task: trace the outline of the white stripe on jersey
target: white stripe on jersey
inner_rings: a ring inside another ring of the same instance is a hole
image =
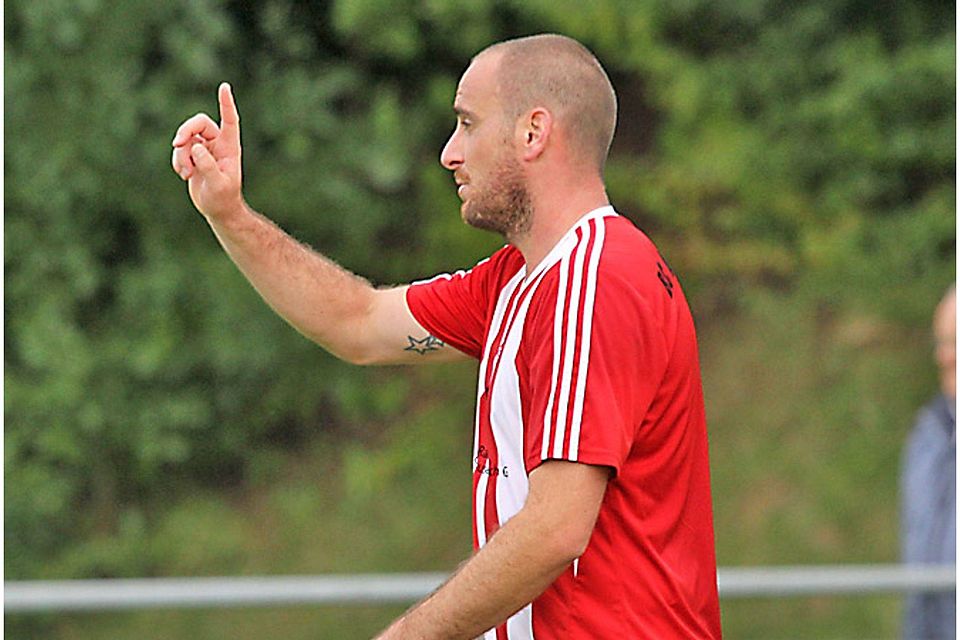
[[[411,282],[411,285],[429,284],[439,280],[452,280],[455,276],[463,277],[469,274],[472,269],[470,270],[459,270],[452,273],[440,273],[428,279]]]
[[[499,470],[503,474],[495,484],[498,525],[502,526],[522,509],[529,491],[529,486],[525,470],[524,439],[524,424],[516,417],[522,415],[522,404],[516,360],[522,338],[523,328],[532,299],[546,272],[542,271],[532,282],[522,284],[515,304],[505,321],[507,327],[499,348],[501,363],[496,371],[491,393],[498,401],[490,407],[490,424],[498,460]]]
[[[479,547],[485,546],[487,540],[485,516],[484,511],[486,500],[487,486],[490,475],[487,473],[481,473],[476,491],[475,500],[475,520]],[[486,465],[489,465],[489,461],[487,461]]]
[[[588,223],[583,226],[583,232],[577,247],[570,287],[571,294],[566,327],[565,349],[558,405],[557,420],[555,426],[553,456],[557,458],[563,458],[563,443],[566,433],[567,417],[569,413],[569,403],[571,387],[573,366],[577,357],[576,348],[578,329],[577,317],[579,313],[583,272],[586,250],[590,237],[590,227]]]
[[[598,266],[605,235],[605,226],[602,218],[597,220],[596,227],[596,235],[591,252],[587,273],[587,278],[584,305],[580,364],[574,399],[573,415],[571,421],[571,431],[569,447],[569,460],[577,461],[580,430],[582,419],[585,389],[589,360],[592,332],[592,322],[597,282]]]
[[[490,356],[493,339],[488,339],[480,366],[475,423],[475,433],[471,473],[474,471],[479,456],[480,416],[481,397],[486,390],[485,383],[485,372]],[[498,333],[506,312],[506,308],[514,290],[522,282],[525,272],[525,268],[521,268],[506,284],[497,303],[491,323],[490,334],[494,336]],[[489,479],[489,474],[481,474],[475,496],[474,513],[474,521],[476,525],[479,547],[485,546],[486,541],[485,504],[487,483]]]
[[[507,636],[508,640],[534,640],[532,620],[532,603],[528,605],[509,618],[507,622]]]
[[[565,299],[569,254],[563,257],[559,266],[559,278],[557,294],[557,300],[554,318],[554,351],[552,369],[551,388],[545,413],[542,437],[542,449],[541,458],[546,460],[549,456],[549,448],[551,429],[551,418],[556,396],[557,384],[561,355],[563,310]]]
[[[422,284],[428,284],[440,280],[451,280],[456,276],[462,277],[467,275],[475,268],[487,262],[491,258],[487,257],[479,261],[473,268],[466,270],[458,270],[451,274],[449,273],[440,273],[430,278],[416,281],[410,283],[410,286]]]

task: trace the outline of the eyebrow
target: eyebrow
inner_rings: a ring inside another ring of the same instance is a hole
[[[454,105],[453,110],[458,117],[475,118],[476,114],[469,110],[459,106]]]

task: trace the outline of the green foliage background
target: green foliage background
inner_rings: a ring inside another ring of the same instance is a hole
[[[614,205],[653,237],[683,280],[699,324],[710,426],[719,564],[894,562],[897,556],[897,476],[900,447],[914,412],[936,389],[928,336],[930,310],[955,275],[955,6],[930,0],[880,4],[861,0],[497,1],[492,0],[186,1],[18,0],[5,4],[5,447],[4,566],[6,579],[432,570],[451,570],[469,551],[469,477],[463,474],[471,433],[474,371],[469,365],[431,370],[359,369],[338,363],[274,317],[225,257],[169,167],[170,140],[178,123],[195,112],[215,110],[215,84],[231,80],[243,115],[246,198],[299,238],[378,283],[401,282],[471,264],[501,244],[498,238],[463,228],[454,189],[436,157],[452,125],[450,106],[457,79],[473,54],[494,40],[553,30],[579,38],[603,60],[620,95],[621,119],[606,177]],[[10,637],[103,638],[368,637],[398,612],[393,609],[304,609],[7,617]],[[897,598],[723,602],[725,632],[732,638],[851,638],[896,636]]]

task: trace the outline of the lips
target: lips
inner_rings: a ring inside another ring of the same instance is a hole
[[[466,188],[468,186],[466,174],[462,173],[454,173],[454,176],[453,176],[457,186],[457,193],[460,198],[463,199]]]

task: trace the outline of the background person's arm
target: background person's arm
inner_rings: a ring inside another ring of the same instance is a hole
[[[243,200],[239,116],[230,87],[225,83],[219,86],[220,126],[205,114],[196,114],[181,125],[173,141],[172,168],[188,183],[190,196],[197,209],[204,215],[226,252],[268,304],[282,317],[304,335],[344,360],[360,364],[378,364],[452,360],[464,355],[432,337],[412,316],[405,302],[405,287],[379,289],[292,238],[271,221],[250,208]]]
[[[523,508],[489,539],[491,540],[439,589],[391,625],[377,640],[448,640],[471,639],[496,626],[539,596],[570,564],[584,552],[591,536],[610,475],[610,468],[564,461],[547,461],[530,473],[528,498]]]

